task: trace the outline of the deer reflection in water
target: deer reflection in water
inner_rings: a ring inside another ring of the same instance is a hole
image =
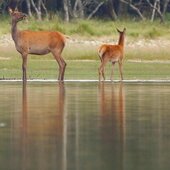
[[[125,128],[125,101],[124,88],[122,83],[118,85],[116,84],[100,82],[99,85],[100,106],[101,120],[101,134],[102,142],[107,146],[102,155],[108,155],[104,153],[110,153],[107,158],[108,164],[114,164],[114,167],[119,170],[124,169],[123,166],[123,154],[124,148]],[[114,146],[111,149],[110,146]]]
[[[22,112],[21,127],[21,145],[22,149],[21,147],[22,153],[22,163],[21,165],[23,170],[27,169],[28,166],[27,161],[27,156],[25,155],[28,155],[28,146],[27,148],[28,144],[27,142],[28,140],[28,133],[27,129],[28,131],[27,125],[28,127],[27,123],[28,115],[27,97],[27,92],[26,83],[23,83],[22,94]]]
[[[15,166],[23,166],[21,167],[16,167],[16,169],[39,169],[44,170],[49,168],[50,166],[52,170],[54,167],[58,167],[60,169],[65,169],[62,167],[66,167],[66,156],[65,151],[66,149],[64,143],[66,143],[65,138],[64,129],[65,129],[63,121],[64,121],[65,92],[64,83],[62,82],[56,86],[52,86],[49,90],[45,89],[50,87],[45,85],[37,88],[35,87],[31,87],[31,91],[29,91],[30,86],[23,84],[22,95],[22,111],[21,115],[18,115],[17,122],[21,122],[20,123],[19,133],[14,133],[14,155],[19,151],[21,156],[19,165],[17,161],[14,156],[11,163]],[[42,88],[42,92],[38,90]],[[31,163],[34,161],[34,165]]]

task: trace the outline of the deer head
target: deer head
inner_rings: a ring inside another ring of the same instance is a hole
[[[126,28],[123,29],[123,31],[120,31],[117,27],[117,32],[120,34],[122,34],[126,32]]]
[[[118,45],[122,45],[123,47],[124,43],[124,39],[126,30],[126,28],[124,28],[123,31],[120,31],[118,28],[117,30],[119,34],[119,38]]]
[[[8,9],[10,14],[12,18],[12,21],[16,22],[16,23],[20,21],[25,19],[27,16],[27,15],[23,13],[18,11],[17,9],[13,10],[10,8]]]

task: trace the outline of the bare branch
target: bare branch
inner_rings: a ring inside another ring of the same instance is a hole
[[[32,17],[31,6],[30,0],[26,0],[27,7],[28,11],[28,15],[31,17]]]
[[[49,19],[48,11],[45,5],[46,2],[42,0],[42,4],[41,4],[43,9],[44,9],[46,16],[47,19]]]
[[[63,0],[64,14],[65,12],[64,16],[64,20],[67,22],[69,22],[70,18],[69,15],[68,2],[67,0]]]
[[[136,11],[142,20],[145,20],[145,18],[137,7],[133,4],[131,0],[130,1],[124,0],[119,0],[122,2],[128,5],[134,10]]]
[[[149,1],[151,0],[146,0],[146,1],[150,6],[152,8],[156,10],[160,18],[161,22],[164,22],[164,18],[163,15],[160,10],[160,6],[158,5],[159,6],[155,6]],[[155,0],[159,2],[161,1],[159,0]]]
[[[88,18],[88,20],[92,18],[92,17],[98,10],[104,3],[105,2],[100,2],[97,6],[88,17],[87,20]]]
[[[163,7],[163,14],[164,16],[167,10],[168,6],[168,5],[170,1],[170,0],[165,0]]]

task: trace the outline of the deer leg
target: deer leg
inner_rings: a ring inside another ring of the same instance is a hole
[[[105,73],[105,68],[103,68],[102,72],[103,80],[105,80],[105,76],[104,71]]]
[[[59,74],[58,79],[59,81],[63,81],[64,77],[64,75],[66,64],[64,60],[61,56],[60,54],[53,52],[53,54],[55,58],[58,63],[59,67]]]
[[[24,83],[25,81],[26,83],[27,77],[27,55],[22,55],[23,62],[22,63],[23,79],[22,77]]]
[[[65,69],[67,64],[66,63],[62,57],[60,57],[60,58],[62,62],[63,68],[62,66],[61,77],[62,82],[64,79]]]
[[[112,67],[111,74],[111,78],[110,76],[111,81],[113,81],[113,77],[114,69],[115,62],[112,62]]]
[[[119,70],[121,78],[121,82],[123,79],[122,66],[122,61],[117,62],[119,63]]]
[[[101,68],[102,70],[101,65],[98,70],[99,76],[99,81],[101,81],[101,75],[102,73]]]
[[[58,80],[61,81],[62,80],[62,76],[61,78],[63,68],[62,67],[62,63],[60,59],[61,58],[56,58],[57,61],[59,66],[59,71]]]
[[[99,70],[99,81],[103,80],[102,79],[102,77],[104,81],[105,80],[104,71],[104,67],[103,63],[102,63],[98,70]]]
[[[103,60],[103,61],[99,68],[99,81],[101,81],[101,78],[102,76],[104,81],[105,79],[104,71],[105,65],[107,62],[107,60]]]

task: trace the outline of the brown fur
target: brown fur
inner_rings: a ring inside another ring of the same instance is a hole
[[[124,30],[122,32],[118,30],[117,30],[119,33],[120,34],[118,44],[116,45],[104,44],[99,47],[98,54],[100,58],[101,62],[101,64],[99,68],[99,82],[101,79],[102,76],[103,80],[105,80],[104,69],[107,62],[112,62],[112,66],[111,81],[113,78],[113,68],[115,63],[118,62],[119,64],[119,69],[121,77],[121,80],[123,80],[122,67],[122,62],[124,55],[124,43],[125,33],[126,29],[124,27]]]
[[[17,51],[21,54],[23,61],[22,67],[23,71],[23,81],[26,81],[27,79],[26,77],[27,61],[28,54],[44,55],[49,53],[51,52],[58,63],[59,65],[59,75],[58,80],[63,81],[64,79],[64,75],[66,64],[64,60],[61,55],[62,52],[65,45],[65,36],[59,32],[41,31],[29,31],[25,30],[20,32],[17,28],[17,23],[22,20],[26,17],[26,15],[20,12],[9,9],[12,19],[12,23],[11,32],[13,40],[14,40]]]

